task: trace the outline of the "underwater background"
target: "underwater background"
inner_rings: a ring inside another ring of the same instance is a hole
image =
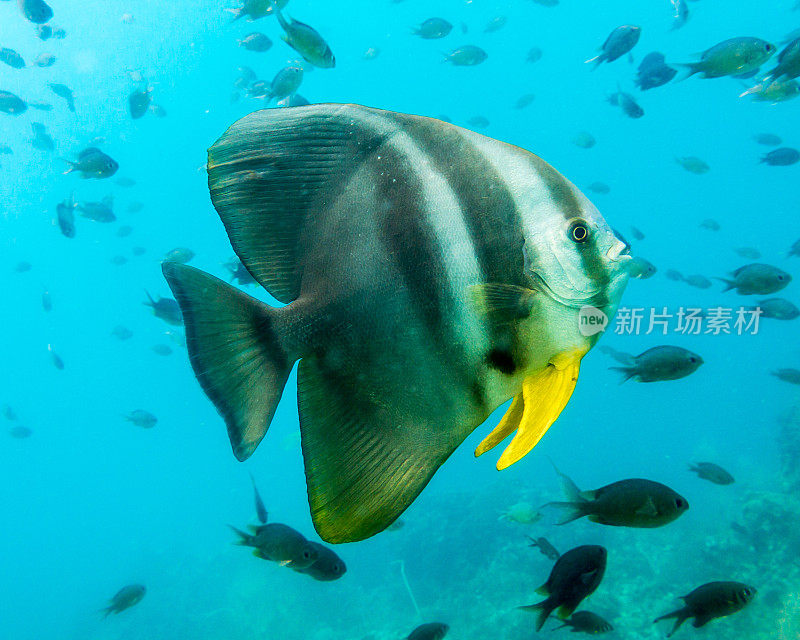
[[[282,42],[275,17],[232,21],[233,1],[52,0],[53,20],[67,37],[42,41],[15,1],[0,2],[0,46],[18,51],[29,64],[43,51],[57,56],[53,67],[16,69],[0,63],[0,88],[32,101],[53,103],[52,110],[0,115],[0,142],[14,151],[0,157],[0,271],[3,288],[0,403],[10,408],[1,418],[0,635],[8,639],[274,638],[316,640],[401,639],[422,621],[446,621],[451,638],[533,638],[533,617],[514,608],[533,602],[552,565],[526,538],[544,536],[562,552],[579,544],[602,544],[609,550],[606,578],[585,605],[614,624],[613,638],[661,638],[670,627],[652,619],[678,606],[678,597],[711,580],[738,580],[757,587],[760,595],[744,611],[696,630],[686,624],[676,635],[721,640],[800,638],[800,393],[770,372],[800,366],[798,322],[762,319],[756,335],[605,335],[600,344],[633,354],[667,343],[701,354],[705,365],[686,379],[655,384],[621,383],[615,361],[597,348],[586,358],[577,390],[562,416],[534,451],[507,471],[496,472],[493,454],[475,460],[473,450],[502,416],[503,407],[462,445],[403,516],[404,527],[335,549],[348,564],[342,579],[323,583],[250,556],[225,525],[255,522],[250,472],[271,516],[316,540],[306,501],[293,374],[261,449],[244,464],[232,456],[223,422],[194,379],[178,327],[169,327],[144,304],[148,296],[170,296],[159,262],[174,247],[189,247],[196,254],[190,263],[226,280],[233,252],[207,194],[206,150],[236,119],[265,106],[265,100],[231,95],[243,64],[267,80],[299,55]],[[797,274],[800,258],[786,256],[798,232],[800,166],[773,166],[759,161],[767,151],[753,136],[776,133],[787,147],[800,146],[799,101],[773,104],[739,96],[752,80],[691,78],[641,93],[634,86],[637,64],[652,50],[679,64],[728,37],[756,36],[780,46],[800,22],[793,0],[691,2],[689,22],[676,30],[669,0],[541,3],[449,0],[291,0],[284,12],[319,29],[336,54],[336,68],[307,70],[300,91],[311,102],[350,102],[448,120],[537,153],[583,190],[614,228],[629,237],[634,226],[646,236],[632,247],[659,269],[652,278],[631,281],[621,304],[628,308],[741,307],[758,301],[715,286],[704,291],[665,277],[668,269],[720,278],[748,262],[735,248],[756,247],[765,262]],[[546,517],[533,523],[517,522],[513,515],[563,498],[550,458],[583,489],[638,476],[662,482],[687,497],[692,507],[677,521],[657,530],[604,527],[582,519],[560,527]],[[102,225],[78,215],[74,239],[59,233],[55,207],[72,194],[83,203],[112,195],[117,222]],[[642,26],[631,64],[625,57],[593,70],[587,63],[615,26]],[[84,180],[63,171],[94,139],[121,167],[110,180]],[[130,583],[146,584],[148,594],[135,608],[105,619],[99,611],[120,587]],[[167,116],[129,117],[127,96],[144,82]],[[481,46],[489,58],[475,67],[444,64],[442,54],[466,43]],[[702,481],[687,466],[702,459],[716,462],[737,478],[729,487]],[[456,25],[443,40],[422,40],[411,28],[436,15]],[[606,101],[618,89],[634,95],[646,115],[632,120]],[[252,30],[266,33],[275,43],[266,53],[250,52],[236,43]],[[47,152],[31,147],[31,121],[44,123],[56,147]],[[47,88],[49,82],[67,84],[75,94],[75,113]],[[125,418],[139,408],[158,417],[154,428],[138,428]],[[698,176],[675,161],[688,155],[704,159],[711,170]],[[582,131],[591,133],[597,144],[586,149],[573,142]],[[486,33],[483,28],[498,15],[508,19],[502,28]],[[247,293],[276,304],[261,287],[247,286]],[[796,281],[780,295],[799,303]],[[595,181],[609,185],[608,194],[588,190]],[[533,46],[541,48],[541,60],[525,62]],[[118,325],[131,331],[129,340],[113,334]],[[514,107],[525,94],[536,95],[528,106]],[[53,310],[41,306],[46,291]]]

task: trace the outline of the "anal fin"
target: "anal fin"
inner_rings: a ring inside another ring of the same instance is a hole
[[[472,429],[454,424],[419,425],[380,398],[368,399],[358,394],[357,380],[348,378],[340,371],[326,368],[314,355],[300,360],[298,372],[298,399],[303,452],[310,505],[315,529],[325,541],[333,543],[353,542],[367,538],[385,529],[413,502],[439,468]]]
[[[564,409],[574,390],[578,377],[581,359],[586,353],[579,350],[553,358],[548,366],[541,371],[530,376],[524,380],[522,394],[514,399],[510,408],[500,423],[478,447],[475,455],[481,455],[498,444],[516,429],[516,434],[499,459],[497,465],[498,470],[504,469],[518,461],[533,449]]]

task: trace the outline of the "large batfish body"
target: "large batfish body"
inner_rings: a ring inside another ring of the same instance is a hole
[[[336,543],[364,539],[384,529],[412,502],[456,447],[502,403],[515,398],[506,416],[475,453],[482,453],[517,431],[497,465],[502,469],[526,455],[558,416],[573,391],[581,358],[598,339],[579,330],[581,309],[590,305],[612,316],[627,280],[627,251],[591,203],[549,164],[524,150],[436,120],[351,105],[326,105],[257,111],[236,122],[210,149],[208,167],[211,197],[239,257],[255,279],[286,307],[270,308],[213,277],[186,265],[165,262],[162,269],[183,311],[191,362],[199,381],[226,421],[235,456],[244,461],[264,437],[294,362],[298,361],[298,405],[309,498],[315,527],[323,539]]]

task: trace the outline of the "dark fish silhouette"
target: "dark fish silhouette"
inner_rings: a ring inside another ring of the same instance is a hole
[[[435,622],[423,624],[414,629],[407,637],[406,640],[442,640],[447,634],[449,627],[447,624]]]
[[[701,462],[690,465],[690,471],[697,473],[698,477],[719,485],[727,485],[732,484],[736,481],[732,475],[720,466],[710,462]]]
[[[665,485],[645,479],[630,479],[618,481],[592,491],[581,491],[570,478],[556,469],[563,483],[569,502],[556,502],[548,504],[568,510],[567,518],[558,524],[564,524],[586,516],[590,521],[605,525],[644,528],[653,528],[663,526],[675,520],[690,507],[687,500]]]
[[[77,206],[74,197],[73,193],[69,198],[58,204],[56,208],[58,225],[63,235],[68,238],[75,238],[75,217],[74,212]]]
[[[347,570],[345,562],[331,549],[313,541],[308,542],[317,551],[317,559],[308,567],[296,569],[296,571],[310,576],[314,579],[320,581],[333,581],[342,577]]]
[[[24,16],[31,22],[41,25],[49,21],[54,15],[53,11],[47,3],[42,0],[18,0],[18,4]]]
[[[630,52],[637,43],[641,34],[641,27],[633,25],[622,25],[611,32],[602,46],[600,54],[585,61],[588,63],[595,62],[595,68],[604,62],[611,62]]]
[[[672,636],[687,618],[694,618],[692,625],[696,628],[702,627],[713,619],[730,615],[743,609],[756,596],[756,589],[740,582],[712,582],[701,586],[682,598],[686,604],[682,608],[656,618],[655,622],[665,619],[675,618],[676,622],[667,637]]]
[[[147,296],[148,300],[143,303],[147,306],[150,306],[155,316],[174,326],[181,326],[183,322],[181,313],[181,309],[176,300],[169,298],[160,297],[156,300],[152,298],[148,292],[145,292]]]
[[[546,583],[536,591],[548,597],[540,603],[519,608],[527,611],[538,612],[536,630],[540,631],[551,613],[556,610],[558,617],[564,620],[570,617],[582,601],[596,590],[602,580],[605,571],[607,559],[607,550],[601,546],[586,545],[577,547],[566,552],[557,560]]]
[[[612,369],[620,372],[623,376],[622,382],[632,379],[645,383],[676,380],[692,374],[704,363],[702,358],[698,355],[681,347],[667,346],[659,346],[650,349],[633,358],[630,365],[621,367],[612,367]]]
[[[577,611],[569,619],[564,620],[564,624],[559,627],[555,627],[554,630],[570,627],[572,632],[580,632],[592,635],[607,633],[613,631],[613,626],[607,621],[599,615],[589,611]]]
[[[14,94],[9,92],[0,90],[0,112],[12,115],[19,115],[23,113],[27,110],[28,106],[26,102]]]
[[[531,541],[530,547],[535,547],[539,549],[539,551],[549,559],[556,562],[560,556],[560,554],[554,546],[544,537],[535,538],[529,537]]]
[[[116,593],[111,600],[109,606],[103,609],[105,618],[110,614],[118,614],[127,609],[139,603],[144,597],[146,593],[146,587],[140,584],[126,585]]]

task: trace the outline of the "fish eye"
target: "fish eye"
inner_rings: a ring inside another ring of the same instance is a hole
[[[577,220],[570,225],[568,233],[570,239],[577,244],[583,244],[589,239],[589,229],[587,223],[582,220]]]
[[[677,498],[675,502],[677,508],[681,509],[684,508],[685,504],[685,501],[681,498]]]
[[[306,549],[303,553],[303,555],[305,559],[309,559],[311,556],[310,552],[307,550]]]

